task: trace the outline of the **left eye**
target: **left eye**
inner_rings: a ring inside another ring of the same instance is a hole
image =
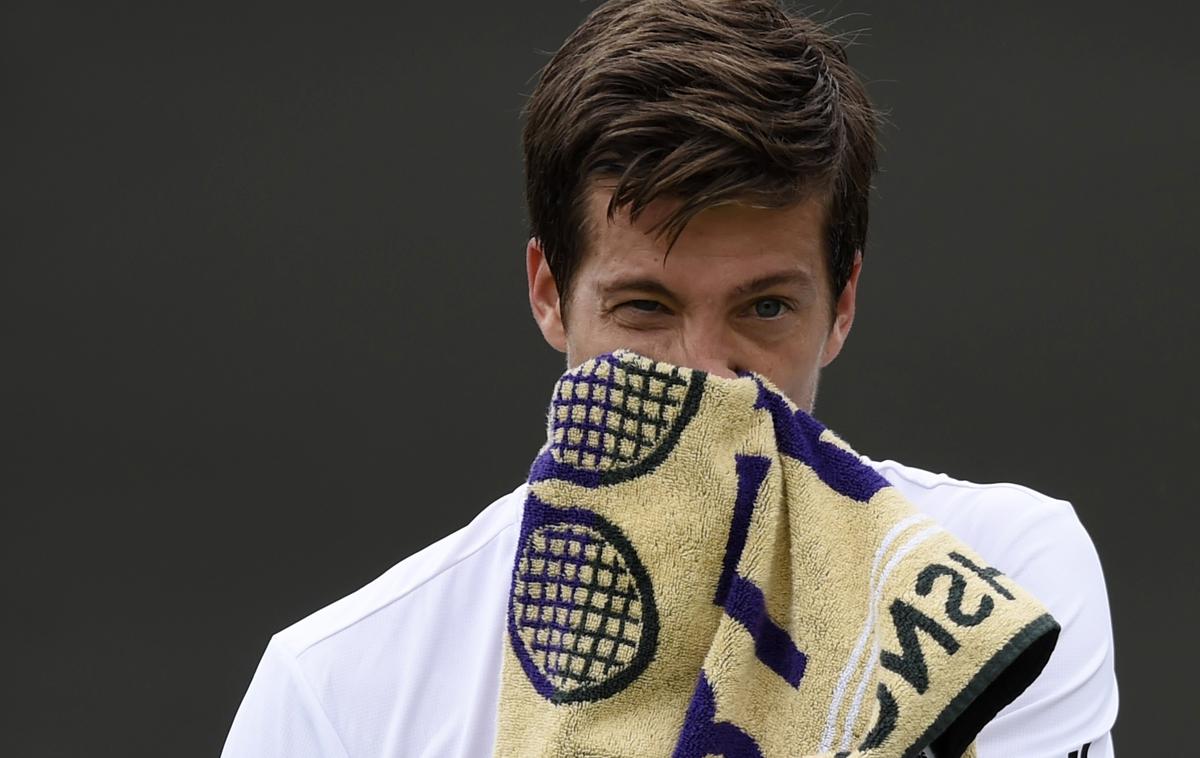
[[[782,314],[788,306],[780,300],[769,298],[757,301],[754,305],[754,309],[755,315],[761,318],[770,319],[776,318]]]
[[[634,300],[624,303],[625,306],[629,306],[638,311],[648,313],[653,313],[662,310],[661,304],[656,301],[642,299],[640,300]]]

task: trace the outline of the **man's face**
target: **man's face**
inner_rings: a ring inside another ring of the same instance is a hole
[[[528,243],[527,262],[531,307],[549,344],[566,353],[570,367],[601,353],[626,348],[653,358],[729,377],[747,369],[766,376],[805,411],[814,407],[819,371],[839,353],[852,323],[861,258],[856,259],[850,280],[831,310],[828,266],[823,238],[824,205],[819,197],[780,210],[731,205],[705,210],[691,220],[667,255],[667,240],[651,234],[650,229],[673,208],[672,201],[655,202],[634,224],[621,212],[610,223],[605,217],[610,191],[596,186],[587,196],[588,234],[585,252],[573,282],[564,324],[556,287],[536,239]]]

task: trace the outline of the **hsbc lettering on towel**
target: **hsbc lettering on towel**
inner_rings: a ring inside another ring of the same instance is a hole
[[[949,552],[945,562],[930,563],[918,575],[913,588],[918,596],[929,597],[935,592],[935,585],[945,586],[945,601],[940,613],[930,614],[899,598],[893,600],[889,610],[900,651],[882,650],[878,662],[884,668],[897,674],[921,696],[929,690],[931,675],[921,638],[928,637],[947,654],[952,656],[960,647],[952,629],[979,626],[991,616],[996,604],[993,594],[1007,600],[1014,600],[1013,594],[996,579],[1003,574],[993,567],[982,567],[957,552]],[[899,705],[886,684],[880,682],[876,694],[880,708],[876,724],[863,742],[861,749],[870,749],[882,744],[894,729],[900,718]],[[986,587],[974,609],[964,609],[964,601],[970,582]],[[949,582],[939,582],[945,576]]]
[[[902,754],[915,755],[923,748],[959,756],[1012,691],[1027,684],[1041,669],[1057,635],[1057,624],[1045,612],[1014,633],[1011,622],[1026,599],[1017,597],[997,569],[976,564],[935,524],[927,524],[910,536],[879,573],[873,567],[869,619],[830,700],[829,726],[818,751],[828,752],[850,675],[861,672],[852,704],[847,709],[837,757],[848,756],[867,683],[876,681],[877,713],[857,750],[869,753],[903,739]],[[742,566],[761,489],[775,461],[770,455],[734,454],[737,484],[727,541],[713,602],[748,634],[756,660],[796,690],[810,669],[809,652],[802,650],[785,625],[770,616],[756,562]],[[760,383],[756,408],[769,412],[786,476],[789,459],[799,461],[831,491],[858,503],[869,504],[889,483],[872,471],[815,420],[790,406],[787,400]],[[762,749],[746,727],[718,715],[722,684],[731,678],[726,659],[716,658],[702,666],[672,758],[701,758],[715,754],[728,758],[762,758]],[[879,545],[879,558],[898,537],[926,517],[899,511]],[[887,583],[893,569],[927,538],[941,532],[944,547],[926,546],[920,558],[909,558],[904,574],[911,577]],[[1034,643],[1043,641],[1025,667],[1013,665]],[[878,658],[860,657],[873,634]],[[945,657],[967,651],[949,666]],[[1008,640],[996,650],[996,636]]]
[[[920,695],[925,695],[936,672],[930,672],[921,637],[926,636],[951,656],[961,647],[952,630],[980,626],[993,614],[998,597],[1007,602],[1015,597],[998,579],[1003,574],[995,568],[981,566],[959,553],[950,551],[943,561],[929,563],[917,575],[913,589],[918,597],[944,599],[937,611],[896,598],[888,608],[901,651],[881,650],[879,662],[882,667],[897,674]],[[737,456],[738,493],[722,572],[714,601],[745,626],[754,639],[757,658],[796,688],[804,674],[806,655],[796,648],[790,636],[766,615],[761,591],[737,573],[755,500],[771,462],[757,456]],[[713,691],[703,671],[673,758],[700,758],[719,746],[725,758],[758,758],[761,754],[749,736],[733,723],[716,721]],[[879,682],[876,693],[880,709],[876,722],[860,746],[860,750],[876,749],[892,734],[901,718],[900,705],[886,684]],[[966,598],[973,583],[982,593],[973,608],[966,607]]]

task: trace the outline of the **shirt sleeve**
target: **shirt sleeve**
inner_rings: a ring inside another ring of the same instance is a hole
[[[293,654],[276,639],[271,639],[235,717],[224,746],[222,758],[350,758],[333,726],[304,676]]]
[[[1073,509],[1066,505],[1026,526],[1019,537],[1020,545],[1012,550],[1015,566],[998,566],[1045,604],[1062,626],[1058,643],[1040,677],[982,730],[976,742],[979,758],[1004,758],[1012,756],[1027,758],[1108,758],[1114,755],[1110,734],[1118,706],[1111,621],[1104,578],[1095,548]]]

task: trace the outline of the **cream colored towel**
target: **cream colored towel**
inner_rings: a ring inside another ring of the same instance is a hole
[[[514,565],[498,718],[497,756],[731,758],[824,755],[915,756],[931,744],[938,758],[962,756],[982,726],[1038,676],[1056,641],[1059,626],[1031,596],[915,508],[835,436],[755,374],[728,380],[619,351],[598,357],[565,374],[555,387],[547,442],[533,466]]]

